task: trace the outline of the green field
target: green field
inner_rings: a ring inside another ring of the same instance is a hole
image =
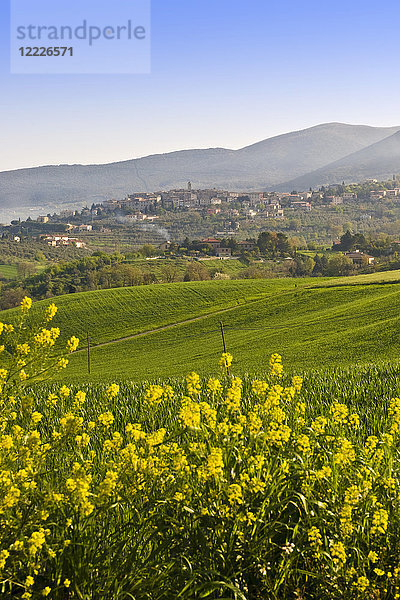
[[[17,276],[17,268],[15,264],[1,264],[0,267],[0,276],[5,279],[10,280],[15,279]]]
[[[224,323],[227,347],[235,359],[234,365],[236,373],[257,372],[270,353],[279,352],[290,369],[299,370],[397,360],[400,348],[399,327],[400,272],[389,272],[342,279],[288,279],[194,282],[112,289],[58,297],[55,302],[60,309],[53,323],[60,327],[64,337],[75,334],[82,340],[81,350],[71,357],[70,367],[63,377],[82,381],[135,380],[180,376],[195,368],[201,374],[214,373],[222,347],[220,321]],[[87,371],[86,335],[88,331],[91,339],[91,376]],[[34,310],[51,302],[42,300],[34,305]],[[6,321],[13,313],[5,311],[2,318]]]
[[[0,277],[10,281],[17,278],[18,272],[17,264],[0,264]],[[32,262],[36,272],[40,272],[47,268],[47,263],[42,263]]]

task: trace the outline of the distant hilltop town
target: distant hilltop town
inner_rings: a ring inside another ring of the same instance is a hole
[[[57,211],[52,214],[44,212],[37,217],[11,220],[11,225],[1,225],[0,236],[16,241],[27,238],[35,238],[52,246],[73,246],[77,248],[96,247],[120,248],[127,245],[136,247],[148,243],[158,246],[167,241],[181,242],[186,239],[223,239],[234,236],[241,240],[255,239],[260,231],[279,231],[302,238],[302,243],[321,243],[332,245],[347,230],[369,234],[384,232],[397,236],[400,219],[400,178],[393,174],[392,180],[380,181],[373,179],[358,183],[340,184],[329,187],[323,186],[316,190],[284,192],[232,191],[217,188],[195,189],[189,180],[187,187],[165,191],[129,193],[120,197],[94,201],[80,209],[58,205]]]
[[[129,208],[137,211],[138,215],[145,214],[150,210],[154,210],[160,207],[166,210],[177,210],[182,209],[203,210],[207,208],[211,214],[218,214],[224,206],[239,202],[242,209],[255,209],[259,212],[263,212],[265,217],[276,218],[283,217],[283,210],[279,201],[279,195],[259,192],[236,192],[214,189],[192,189],[192,185],[189,181],[186,189],[178,189],[165,192],[129,194],[122,200],[109,200],[102,203],[103,208],[111,210]]]

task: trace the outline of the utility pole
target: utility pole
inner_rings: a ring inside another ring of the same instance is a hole
[[[226,349],[226,344],[224,331],[224,327],[222,321],[220,321],[220,325],[222,338],[223,346],[224,353],[226,354],[227,350]],[[227,373],[229,377],[229,368],[227,365]]]
[[[90,345],[89,332],[87,332],[87,344],[88,362],[88,373],[91,374],[91,364],[90,349]]]
[[[224,353],[226,353],[226,344],[225,340],[224,329],[222,321],[221,320],[220,324],[222,339],[223,343]]]

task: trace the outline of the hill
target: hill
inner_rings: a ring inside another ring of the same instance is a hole
[[[63,296],[56,299],[59,311],[54,321],[66,336],[77,334],[86,345],[86,331],[90,333],[92,348],[92,373],[88,378],[85,348],[72,357],[70,367],[62,378],[96,381],[125,379],[138,380],[150,378],[180,376],[193,369],[205,374],[217,372],[216,364],[222,349],[219,321],[223,320],[228,349],[235,357],[235,373],[255,372],[270,353],[277,352],[282,354],[287,365],[296,370],[334,366],[342,367],[398,358],[400,343],[397,332],[400,318],[397,310],[400,294],[400,272],[348,279],[288,279],[181,283],[108,290]],[[1,319],[12,318],[13,311],[3,311]],[[36,310],[49,300],[34,304]]]
[[[67,165],[49,166],[0,172],[0,219],[5,220],[19,216],[37,215],[70,207],[79,207],[113,197],[119,198],[128,193],[162,190],[184,187],[190,179],[196,188],[219,188],[231,190],[261,190],[272,189],[281,184],[288,190],[290,185],[284,183],[311,173],[393,136],[400,127],[382,128],[334,123],[329,123],[270,138],[239,150],[232,150],[220,148],[180,151],[102,165]],[[368,168],[374,176],[377,170],[372,158]],[[383,160],[382,168],[386,173],[386,167]]]
[[[386,180],[391,178],[393,174],[399,173],[400,169],[400,132],[396,132],[395,134],[381,141],[306,175],[304,175],[280,186],[279,189],[302,189],[307,189],[310,187],[318,187],[322,185],[339,184],[343,181],[350,183],[363,181],[371,177],[381,180]]]

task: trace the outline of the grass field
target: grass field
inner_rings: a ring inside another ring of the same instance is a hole
[[[8,280],[16,279],[17,275],[17,269],[16,265],[12,264],[11,265],[7,264],[1,264],[0,267],[0,276]]]
[[[183,375],[194,368],[203,374],[215,371],[216,360],[222,349],[220,321],[224,323],[227,348],[234,356],[236,373],[256,372],[265,357],[275,351],[281,353],[289,369],[308,369],[397,360],[400,348],[399,334],[400,318],[398,311],[400,295],[400,272],[390,272],[343,279],[283,279],[244,281],[196,282],[114,289],[63,296],[56,299],[59,311],[53,323],[61,328],[64,337],[75,334],[82,340],[81,351],[72,356],[70,367],[65,375],[72,380],[104,381],[128,379],[135,380]],[[91,375],[87,374],[86,335],[89,330],[91,343]],[[2,319],[10,318],[13,312],[4,311]]]
[[[64,338],[74,334],[81,338],[86,337],[86,332],[89,331],[92,342],[98,344],[180,322],[203,315],[205,316],[232,308],[246,305],[254,301],[279,293],[295,289],[293,281],[288,279],[277,280],[192,282],[120,288],[73,294],[35,303],[32,312],[34,316],[37,309],[53,301],[60,307],[54,323],[61,328]],[[11,310],[2,312],[2,319],[8,319],[15,312]],[[302,284],[307,284],[305,279]]]
[[[0,276],[5,279],[10,281],[17,278],[18,274],[17,264],[0,264]],[[35,267],[36,272],[40,272],[47,268],[48,264],[46,263],[42,263],[32,262],[31,264]]]

